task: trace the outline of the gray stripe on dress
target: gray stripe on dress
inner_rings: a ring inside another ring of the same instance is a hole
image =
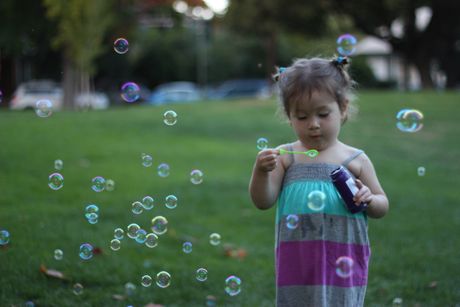
[[[341,165],[322,163],[314,163],[316,164],[308,163],[293,163],[287,170],[284,177],[283,186],[285,186],[297,180],[314,180],[331,181],[330,177],[330,173]]]
[[[345,307],[360,307],[364,305],[364,300],[366,291],[366,287],[350,287],[352,288],[345,287],[325,286],[319,285],[321,286],[285,286],[277,289],[277,307],[332,307],[336,306]]]
[[[286,215],[282,218],[277,226],[277,232],[276,241],[279,245],[279,240],[284,241],[306,241],[323,240],[341,243],[354,244],[369,245],[369,240],[367,234],[367,224],[365,219],[350,218],[345,216],[330,215],[323,213],[316,213],[314,214],[308,214],[296,215],[299,217],[298,226],[293,229],[288,229],[286,222]]]

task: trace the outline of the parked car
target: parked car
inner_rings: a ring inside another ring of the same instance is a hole
[[[20,84],[14,93],[9,108],[19,110],[35,108],[36,102],[43,99],[51,101],[54,110],[62,109],[63,99],[63,91],[59,84],[50,80],[33,80]],[[92,92],[82,93],[78,94],[75,98],[75,104],[77,108],[81,108],[106,109],[109,105],[109,100],[106,94],[99,92],[90,91]]]
[[[272,93],[272,89],[270,84],[267,80],[263,79],[237,79],[235,80],[229,80],[224,82],[214,90],[210,90],[208,97],[211,99],[222,99],[245,98],[253,98],[262,99],[269,98]]]
[[[202,99],[200,89],[195,83],[191,82],[184,81],[175,82],[165,83],[158,86],[153,90],[148,103],[155,105],[159,105],[171,103],[188,103],[196,101]]]

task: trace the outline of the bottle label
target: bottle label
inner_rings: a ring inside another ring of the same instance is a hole
[[[355,180],[354,182],[353,178],[350,178],[345,181],[347,182],[345,182],[348,187],[353,195],[354,196],[359,190],[356,185]]]

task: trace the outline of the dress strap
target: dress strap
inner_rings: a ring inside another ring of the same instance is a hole
[[[351,155],[351,156],[341,163],[344,166],[346,166],[353,160],[365,151],[361,150],[358,150],[358,151]]]
[[[293,164],[295,161],[295,159],[294,154],[290,153],[288,154],[289,158],[289,163],[290,161],[289,165]],[[293,147],[292,143],[291,143],[287,145],[287,147],[289,151],[293,151]]]

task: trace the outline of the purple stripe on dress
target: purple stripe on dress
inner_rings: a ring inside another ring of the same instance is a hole
[[[276,251],[277,286],[282,286],[305,285],[329,285],[343,287],[363,286],[367,285],[367,280],[368,264],[370,253],[370,249],[368,245],[338,243],[318,240],[319,241],[299,241],[281,242]],[[351,274],[346,274],[339,276],[336,271],[336,260],[343,256],[350,257],[353,261],[351,268]]]

